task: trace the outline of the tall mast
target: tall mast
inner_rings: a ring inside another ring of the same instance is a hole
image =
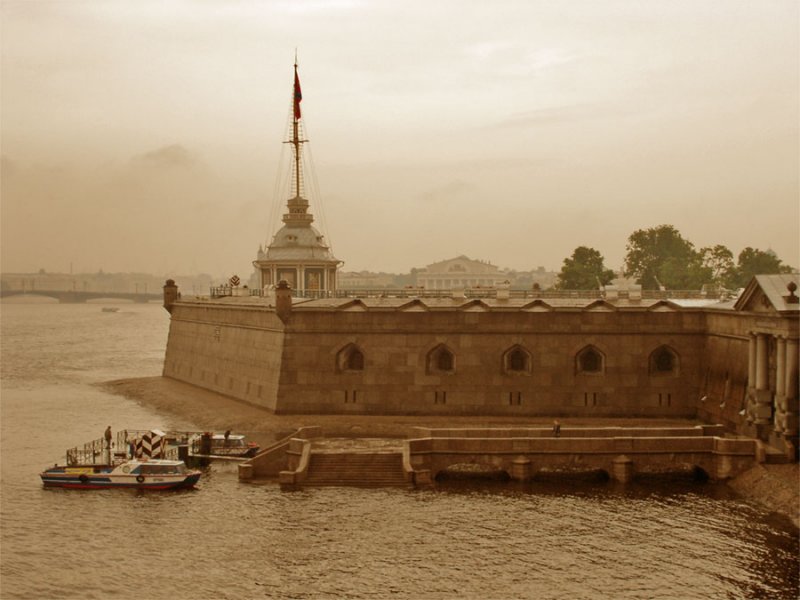
[[[294,71],[293,121],[293,137],[291,142],[294,146],[295,164],[295,188],[297,196],[302,196],[300,184],[301,182],[301,159],[300,155],[302,142],[299,138],[299,121],[301,117],[300,104],[302,97],[298,73],[297,55],[295,56]]]
[[[309,140],[300,139],[300,128],[301,112],[300,103],[302,99],[301,89],[299,80],[297,59],[295,56],[294,71],[292,133],[292,139],[286,142],[292,144],[294,148],[294,176],[295,192],[294,197],[290,198],[287,203],[288,212],[283,217],[283,222],[292,226],[309,226],[314,220],[312,215],[307,213],[309,205],[308,200],[302,195],[302,144]]]

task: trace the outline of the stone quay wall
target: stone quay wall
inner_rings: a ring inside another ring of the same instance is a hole
[[[724,480],[743,472],[756,464],[757,441],[750,439],[737,440],[706,436],[683,437],[511,438],[463,438],[445,437],[408,440],[406,444],[410,463],[415,473],[415,479],[434,479],[438,473],[452,466],[461,464],[482,465],[507,472],[514,479],[528,480],[541,470],[590,469],[603,470],[616,480],[627,482],[637,473],[657,473],[681,468],[690,469],[700,467],[711,479]]]

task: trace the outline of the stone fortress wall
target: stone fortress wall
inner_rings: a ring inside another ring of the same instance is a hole
[[[552,415],[618,416],[623,415],[650,415],[693,416],[703,338],[702,314],[662,313],[648,322],[645,314],[614,312],[466,312],[455,310],[436,312],[330,312],[297,310],[287,324],[283,371],[277,402],[278,412],[313,413]],[[662,373],[649,369],[650,354],[665,346],[677,356],[673,370]],[[582,369],[578,355],[586,349],[600,357],[592,370]],[[356,365],[347,365],[351,351],[362,354]],[[519,364],[509,365],[510,353],[517,351]],[[440,353],[450,354],[442,365]]]
[[[408,300],[396,298],[293,300],[287,296],[277,308],[258,298],[232,298],[170,302],[171,322],[164,375],[283,413],[443,415],[480,415],[638,417],[695,417],[724,424],[730,429],[777,443],[797,437],[797,367],[786,360],[797,362],[798,312],[759,311],[749,307],[681,305],[670,301],[584,300],[544,301],[449,298]],[[774,406],[765,407],[763,397],[775,398]]]

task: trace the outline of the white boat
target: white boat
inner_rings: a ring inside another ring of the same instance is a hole
[[[44,486],[81,489],[131,488],[135,489],[162,490],[194,487],[200,477],[201,471],[188,469],[183,461],[154,459],[130,459],[115,465],[85,465],[55,466],[46,470],[40,474]]]

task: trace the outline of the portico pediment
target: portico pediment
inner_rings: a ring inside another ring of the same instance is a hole
[[[757,275],[752,278],[742,292],[734,305],[734,311],[749,312],[767,314],[783,314],[800,311],[800,305],[797,300],[796,294],[798,274],[776,274],[772,275]]]

